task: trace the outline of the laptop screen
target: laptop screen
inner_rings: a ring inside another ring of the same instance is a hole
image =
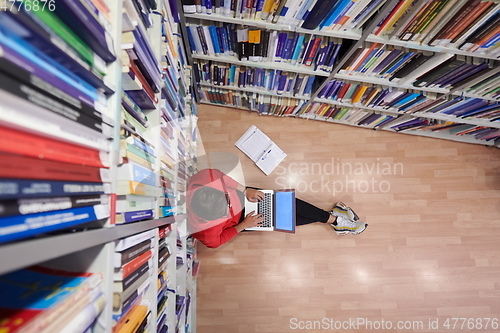
[[[293,191],[275,191],[274,195],[275,197],[275,210],[274,214],[275,216],[275,230],[295,233],[295,192]]]

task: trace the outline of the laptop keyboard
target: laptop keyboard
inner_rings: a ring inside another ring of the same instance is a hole
[[[264,198],[262,201],[258,202],[258,212],[264,214],[264,220],[260,227],[271,227],[273,226],[272,217],[273,216],[272,211],[272,194],[270,193],[266,193],[264,194]]]

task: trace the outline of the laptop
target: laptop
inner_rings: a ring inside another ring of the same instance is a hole
[[[295,219],[295,191],[292,189],[287,189],[283,190],[259,190],[264,193],[264,199],[259,202],[250,202],[245,197],[245,215],[254,210],[258,214],[264,213],[264,224],[254,227],[245,229],[245,230],[266,231],[275,231],[291,233],[295,233],[296,220]]]

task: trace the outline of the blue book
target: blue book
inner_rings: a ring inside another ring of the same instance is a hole
[[[320,24],[333,10],[338,0],[323,0],[317,2],[311,11],[304,20],[305,20],[302,25],[302,28],[312,30],[316,29]]]
[[[194,43],[193,34],[191,33],[191,29],[188,28],[190,27],[186,27],[187,35],[188,35],[189,47],[190,47],[192,51],[196,51],[196,44]]]
[[[275,74],[275,70],[271,70],[269,74],[269,77],[268,82],[266,86],[266,90],[271,91],[273,90],[274,79],[276,72]]]
[[[117,223],[127,223],[139,221],[154,218],[154,214],[153,210],[140,210],[142,211],[137,211],[121,213],[117,213]]]
[[[326,70],[325,66],[328,56],[332,54],[331,53],[335,44],[332,40],[320,51],[320,53],[316,62],[316,67],[322,70]]]
[[[295,17],[295,19],[300,21],[304,20],[304,16],[305,16],[314,0],[306,0],[301,6]]]
[[[284,59],[282,60],[291,60],[294,51],[294,47],[298,39],[298,34],[295,34],[294,38],[291,38],[287,39],[284,49],[282,58]]]
[[[68,84],[77,89],[95,101],[99,100],[97,89],[86,82],[46,55],[42,52],[32,46],[24,40],[11,33],[0,26],[0,45],[5,46],[13,51],[23,58],[56,76]]]
[[[300,55],[301,50],[303,47],[305,36],[306,35],[300,34],[295,44],[294,50],[292,56],[292,61],[297,61]]]
[[[353,7],[356,2],[356,1],[349,0],[351,1],[345,6],[344,7],[336,18],[334,19],[333,24],[337,24],[340,20],[347,12],[348,11]]]
[[[222,54],[225,54],[230,51],[229,50],[228,45],[226,45],[224,38],[223,32],[224,28],[222,27],[216,27],[216,31],[217,33],[219,46]]]
[[[335,48],[331,58],[330,59],[327,66],[327,71],[331,71],[334,65],[338,54],[342,45],[341,43],[335,45]]]
[[[472,116],[476,116],[482,113],[485,113],[495,109],[499,108],[499,104],[497,103],[489,105],[477,109],[460,114],[460,117],[464,118]]]
[[[104,219],[109,217],[109,207],[106,205],[98,205],[94,206],[84,207],[69,209],[33,214],[12,216],[8,217],[0,218],[0,243],[26,238],[32,236],[74,226],[85,223]]]
[[[222,40],[224,47],[225,52],[226,52],[230,53],[232,50],[229,43],[229,39],[227,30],[223,27],[222,26],[220,30],[221,34]]]
[[[459,102],[440,110],[439,113],[448,114],[452,114],[456,112],[459,113],[465,113],[478,108],[488,105],[488,102],[483,100],[477,99],[465,99]]]
[[[408,103],[403,104],[398,107],[398,111],[404,111],[410,108],[411,107],[416,106],[419,104],[425,102],[423,101],[427,101],[427,97],[423,95],[419,95],[418,97],[413,100],[408,102]]]
[[[3,200],[19,198],[55,197],[58,196],[74,196],[90,194],[101,194],[110,193],[110,185],[102,183],[86,182],[52,181],[44,180],[5,179],[0,179],[0,199]]]
[[[229,85],[234,85],[235,81],[235,79],[236,65],[231,65],[229,69]]]
[[[278,39],[275,56],[277,58],[274,60],[278,62],[281,61],[281,60],[285,46],[287,40],[288,34],[286,33],[279,33],[278,35]]]
[[[338,88],[332,96],[331,100],[336,100],[338,99],[338,95],[342,89],[346,84],[345,82],[341,82],[341,83]]]
[[[390,107],[394,107],[396,108],[409,102],[419,97],[421,95],[418,93],[413,93],[401,99],[397,102],[392,104]]]
[[[395,71],[407,60],[412,57],[415,53],[416,52],[410,52],[406,54],[403,57],[387,70],[385,71],[384,75],[389,75]]]
[[[176,208],[169,206],[161,206],[160,209],[160,213],[162,217],[172,216],[174,213],[174,209]]]
[[[324,20],[320,23],[319,28],[322,29],[323,27],[327,27],[331,25],[337,18],[345,7],[348,5],[351,0],[340,0],[338,1],[337,1]]]
[[[210,26],[208,27],[210,34],[210,35],[214,49],[214,51],[215,53],[220,55],[222,53],[221,50],[217,33],[216,28],[215,26]]]
[[[308,96],[311,93],[313,84],[315,80],[316,76],[310,76],[308,79],[308,80],[304,89],[304,95]]]
[[[282,95],[285,88],[285,85],[288,77],[287,74],[284,74],[280,75],[278,83],[277,92],[278,95]]]
[[[386,88],[387,89],[382,90],[371,102],[369,105],[377,106],[382,102],[384,97],[390,92],[390,89]]]
[[[336,81],[337,80],[331,80],[333,81],[329,81],[322,89],[319,93],[318,96],[320,98],[326,98],[328,92],[333,85]]]

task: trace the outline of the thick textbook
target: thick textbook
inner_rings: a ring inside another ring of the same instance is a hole
[[[0,330],[14,333],[19,331],[32,333],[39,332],[55,319],[64,313],[70,305],[100,285],[103,278],[100,273],[79,273],[50,269],[36,266],[16,271],[0,277],[0,286],[2,293],[0,300]],[[38,288],[31,288],[34,284]]]
[[[110,182],[111,178],[109,169],[100,168],[59,162],[10,154],[0,153],[0,178],[19,178],[26,179],[33,178],[37,179],[56,180],[78,181],[91,182]]]
[[[252,125],[235,144],[239,149],[243,152],[267,175],[271,174],[274,169],[280,164],[287,155],[266,135],[260,130],[256,126]]]
[[[107,195],[94,194],[94,195],[75,196],[71,197],[67,196],[65,197],[52,197],[36,198],[22,199],[0,200],[0,217],[19,215],[23,215],[47,212],[65,209],[92,206],[100,204],[109,204],[109,196]]]
[[[57,230],[103,219],[109,217],[109,205],[94,205],[96,206],[83,207],[40,213],[24,215],[18,215],[0,218],[0,243],[11,241]]]
[[[34,180],[28,179],[4,179],[0,178],[0,199],[3,200],[25,198],[47,197],[62,196],[72,196],[98,194],[108,194],[112,191],[109,183],[80,182],[62,181]]]
[[[100,151],[53,139],[0,125],[0,151],[2,152],[23,155],[37,158],[41,155],[45,159],[67,163],[81,165],[86,165],[96,167],[109,167],[109,158],[108,154]]]

